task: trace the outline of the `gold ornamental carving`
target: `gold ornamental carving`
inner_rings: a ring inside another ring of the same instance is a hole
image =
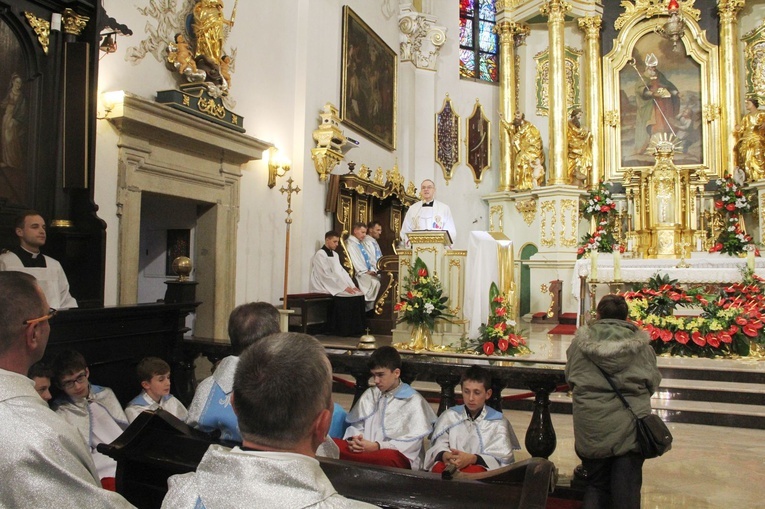
[[[566,82],[566,100],[568,111],[576,107],[581,107],[579,83],[580,81],[580,64],[582,51],[566,46],[564,50],[564,62]],[[536,63],[536,113],[540,116],[547,116],[549,111],[549,84],[550,61],[549,50],[545,49],[534,56]]]
[[[561,219],[560,240],[560,245],[564,247],[573,247],[577,245],[578,241],[577,237],[578,233],[579,209],[577,200],[563,199],[561,202],[561,208],[560,215]]]
[[[759,208],[760,212],[760,224],[761,230],[762,232],[765,227],[765,193],[763,193],[760,197],[760,204]],[[761,237],[762,239],[762,235],[761,233]]]
[[[438,248],[434,247],[416,247],[415,250],[415,256],[419,257],[421,253],[426,253],[431,252],[435,254],[439,253],[438,252]],[[432,239],[429,237],[423,237],[419,239],[416,236],[408,234],[408,238],[413,244],[417,242],[429,241]]]
[[[502,205],[495,205],[490,207],[489,214],[489,231],[495,231],[504,232],[503,223],[504,210]],[[494,219],[495,215],[498,216],[498,229],[495,229]]]
[[[40,18],[29,12],[24,12],[25,17],[37,36],[39,42],[45,54],[48,54],[50,30],[50,22],[41,18]]]
[[[383,171],[381,167],[378,167],[375,171],[374,175],[373,180],[374,183],[381,186],[384,184],[384,180]]]
[[[226,114],[226,108],[221,104],[217,104],[214,99],[207,99],[204,97],[200,97],[198,103],[198,107],[199,111],[215,117],[221,119],[225,118]]]
[[[588,38],[598,38],[602,27],[602,16],[586,16],[578,19],[578,26],[581,30],[585,32],[585,36]]]
[[[765,100],[765,22],[757,28],[745,34],[742,38],[745,44],[744,53],[744,60],[746,71],[746,96],[749,98],[757,98],[762,104]]]
[[[70,8],[66,8],[62,15],[62,23],[63,31],[68,34],[79,36],[87,24],[90,18],[86,16],[79,15]]]
[[[535,219],[537,211],[537,202],[534,198],[530,198],[526,200],[516,201],[515,206],[516,210],[521,214],[525,223],[530,227]]]
[[[609,126],[613,127],[617,127],[620,122],[620,116],[618,111],[614,110],[609,110],[604,113],[604,123]]]
[[[556,243],[556,238],[555,231],[557,223],[557,213],[555,203],[554,201],[547,201],[542,203],[541,208],[542,213],[541,220],[541,244],[546,247],[553,247]],[[547,223],[549,217],[550,223],[548,230]]]
[[[718,11],[721,23],[729,23],[735,21],[739,11],[745,7],[745,0],[719,0],[718,5]]]
[[[541,5],[539,9],[541,14],[548,17],[551,22],[564,22],[565,14],[572,9],[572,5],[564,0],[549,0]]]
[[[617,18],[614,24],[615,29],[618,31],[639,18],[648,18],[668,15],[668,0],[622,0],[620,6],[626,10]],[[693,7],[695,0],[680,0],[678,3],[683,16],[691,18],[698,22],[701,17],[701,11]]]
[[[394,272],[387,271],[388,279],[388,283],[379,298],[375,302],[374,311],[376,315],[382,315],[385,302],[393,287],[397,286],[397,282],[394,276]]]

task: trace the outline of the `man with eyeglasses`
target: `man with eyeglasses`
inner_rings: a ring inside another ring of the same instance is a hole
[[[420,192],[421,200],[410,207],[407,212],[402,225],[400,237],[409,246],[408,235],[412,231],[431,230],[444,230],[448,231],[453,244],[456,240],[456,229],[449,206],[442,202],[435,200],[435,184],[431,179],[426,179],[421,184]]]
[[[65,273],[60,263],[53,258],[42,254],[40,249],[46,244],[46,227],[45,220],[37,211],[29,210],[23,212],[16,218],[15,233],[19,240],[19,245],[0,255],[0,271],[6,271],[10,270],[28,273],[36,278],[38,284],[43,290],[50,305],[55,308],[61,309],[78,307],[77,301],[73,298],[69,291],[69,284]]]
[[[102,489],[90,454],[77,431],[52,411],[34,389],[34,382],[26,377],[29,367],[42,358],[46,348],[50,331],[49,321],[56,311],[49,308],[46,297],[31,275],[15,271],[0,272],[0,423],[0,444],[0,469],[3,473],[3,480],[0,484],[0,507],[33,507],[126,508],[134,507],[119,495]]]

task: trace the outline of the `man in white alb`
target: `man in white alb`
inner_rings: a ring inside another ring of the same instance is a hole
[[[19,245],[0,255],[0,271],[18,271],[27,273],[35,277],[46,296],[49,305],[54,309],[77,308],[77,302],[70,294],[68,280],[60,263],[51,257],[41,254],[40,249],[46,243],[46,222],[38,212],[32,210],[28,210],[21,213],[16,220],[15,233],[19,239]]]
[[[382,224],[378,221],[372,220],[367,225],[367,234],[363,241],[365,246],[372,257],[374,266],[377,266],[377,263],[383,255],[379,243],[382,232]]]
[[[348,237],[347,250],[355,271],[359,289],[365,294],[366,311],[372,310],[380,288],[380,281],[379,276],[376,271],[376,262],[374,258],[374,253],[369,250],[365,241],[367,228],[365,224],[360,222],[354,224],[352,228],[352,235]]]
[[[309,292],[328,293],[334,296],[354,296],[359,295],[363,292],[356,287],[347,271],[343,269],[336,252],[339,242],[339,233],[332,231],[325,233],[325,245],[320,248],[312,259],[309,286]]]
[[[426,179],[421,183],[421,201],[411,206],[408,210],[402,225],[400,236],[404,242],[408,244],[408,233],[419,230],[447,230],[450,234],[452,243],[456,242],[456,229],[449,206],[434,199],[435,195],[435,185],[432,180]]]

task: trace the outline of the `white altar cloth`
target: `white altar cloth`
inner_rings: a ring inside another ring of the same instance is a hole
[[[489,290],[492,282],[500,284],[499,277],[497,242],[487,231],[471,231],[469,236],[466,275],[466,284],[464,298],[464,317],[469,320],[468,338],[478,338],[478,330],[481,324],[487,322],[490,308],[489,295]]]
[[[740,270],[746,267],[746,259],[728,256],[717,253],[693,253],[692,257],[685,261],[692,267],[686,268],[675,268],[681,260],[675,259],[633,259],[621,258],[621,281],[628,283],[644,282],[657,274],[665,274],[681,283],[722,283],[740,281],[742,276]],[[599,253],[597,260],[597,279],[603,283],[614,282],[614,270],[613,255],[609,253]],[[574,270],[574,276],[569,286],[572,295],[578,302],[580,294],[580,276],[590,276],[591,261],[588,257],[577,260]],[[765,277],[765,258],[755,258],[755,273],[760,276]]]

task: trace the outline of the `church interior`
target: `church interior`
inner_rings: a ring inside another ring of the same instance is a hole
[[[406,356],[409,380],[434,406],[460,398],[457,371],[475,363],[490,368],[497,384],[495,399],[522,440],[521,458],[544,456],[555,464],[561,496],[553,507],[577,507],[572,407],[563,372],[574,331],[590,319],[601,296],[622,292],[630,302],[630,317],[651,335],[663,381],[651,404],[676,437],[672,450],[643,467],[643,507],[670,508],[760,507],[761,498],[752,486],[765,485],[765,331],[765,260],[759,256],[765,234],[765,0],[282,0],[0,0],[0,251],[17,246],[16,217],[27,208],[38,211],[48,225],[43,253],[60,261],[79,308],[61,311],[53,321],[49,353],[73,346],[87,350],[93,373],[124,399],[130,391],[123,374],[144,355],[166,356],[173,366],[174,392],[187,397],[229,349],[227,323],[234,306],[260,300],[282,308],[282,328],[314,334],[326,345],[336,377],[335,401],[350,411],[354,392],[368,385],[368,370],[354,361],[376,346],[393,344]],[[359,329],[337,334],[336,297],[311,291],[312,258],[325,246],[325,232],[337,231],[339,263],[356,284],[363,276],[349,255],[357,223],[381,225],[374,271],[378,283]],[[420,205],[426,181],[453,218],[453,228],[409,226],[407,210]],[[435,303],[444,320],[406,311],[422,269],[443,300]],[[199,9],[213,9],[214,22],[204,31],[195,17]],[[502,324],[503,336],[491,336],[486,325]]]

